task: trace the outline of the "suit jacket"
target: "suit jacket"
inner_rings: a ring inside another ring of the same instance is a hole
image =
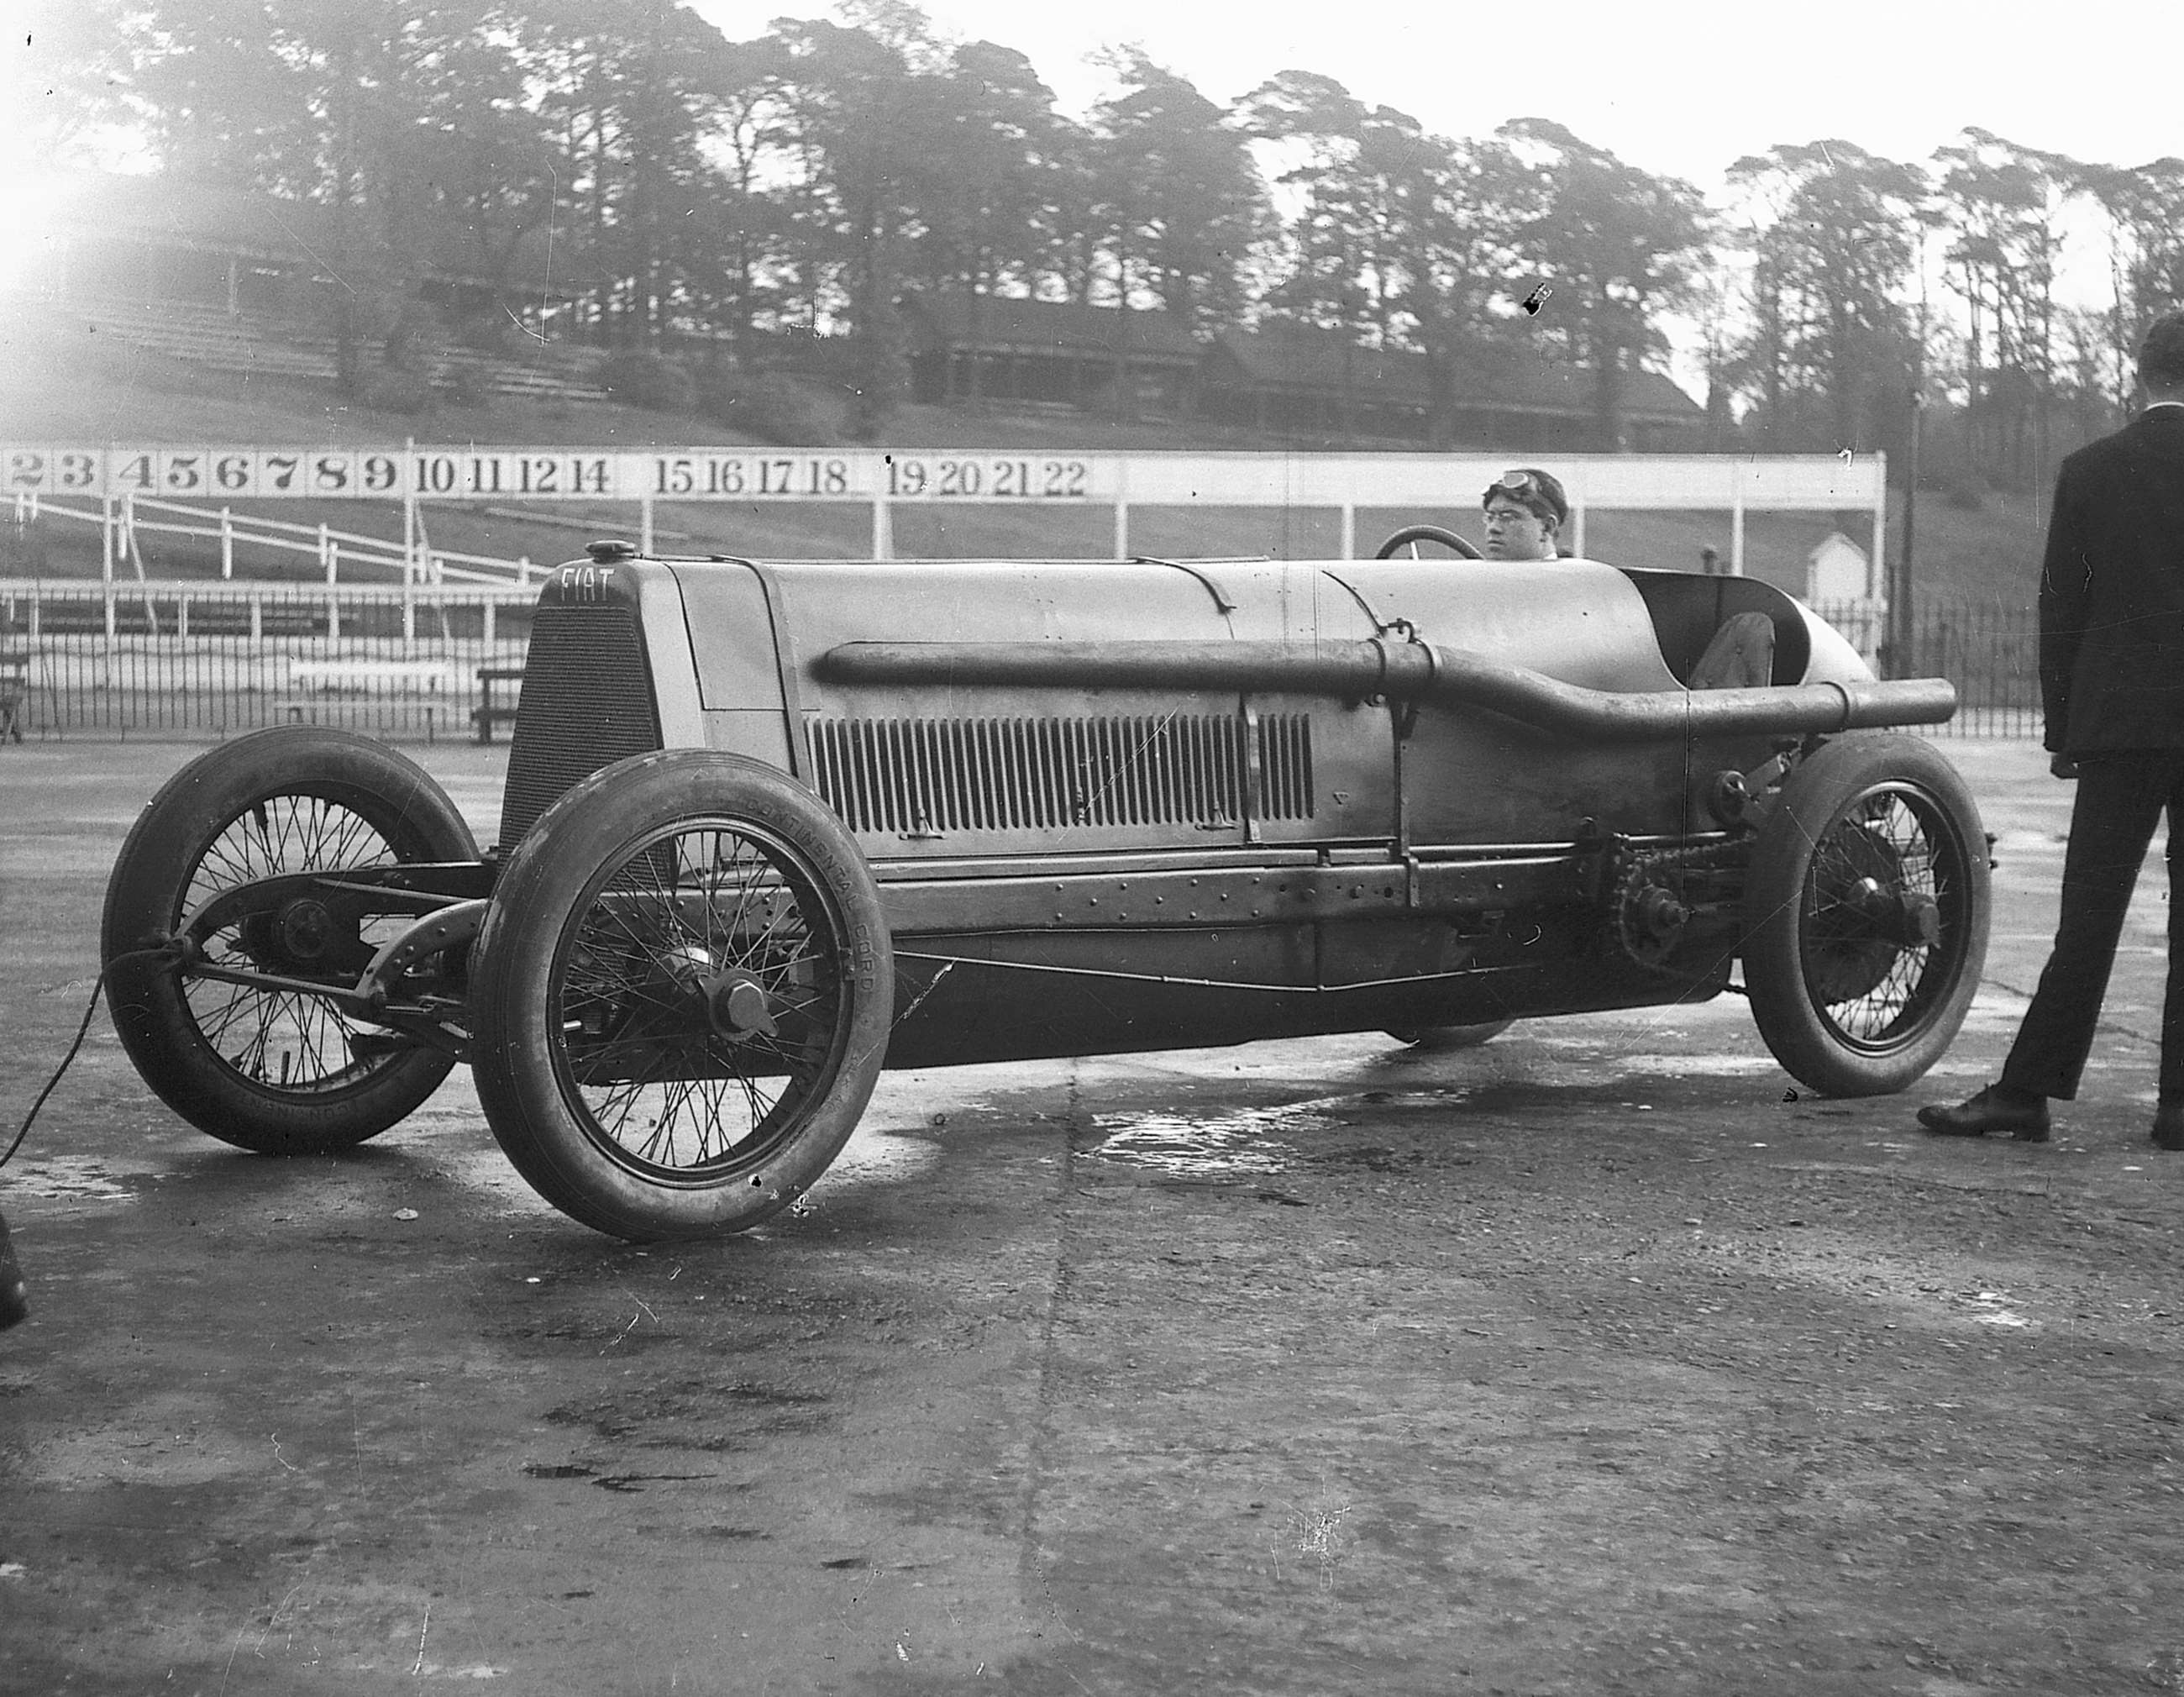
[[[2112,751],[2184,748],[2184,406],[2152,407],[2126,427],[2070,454],[2059,468],[2039,589],[2041,678],[2048,751],[2077,755]]]

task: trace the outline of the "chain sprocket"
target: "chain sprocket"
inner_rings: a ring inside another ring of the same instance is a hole
[[[1652,971],[1668,970],[1667,963],[1694,918],[1721,912],[1741,896],[1741,874],[1749,861],[1750,843],[1742,840],[1694,845],[1679,849],[1622,849],[1612,862],[1610,881],[1615,941],[1626,958]]]

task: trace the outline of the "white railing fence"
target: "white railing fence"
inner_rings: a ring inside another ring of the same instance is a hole
[[[263,567],[307,557],[327,586],[357,581],[357,573],[416,585],[537,583],[545,571],[526,556],[510,558],[433,548],[420,522],[404,541],[340,529],[328,523],[301,524],[237,511],[226,504],[215,508],[126,493],[97,506],[78,505],[32,491],[19,491],[13,499],[14,521],[19,531],[42,521],[99,529],[103,579],[118,581],[124,564],[140,583],[153,574],[142,544],[144,536],[190,539],[216,543],[222,582],[249,578],[253,565]]]

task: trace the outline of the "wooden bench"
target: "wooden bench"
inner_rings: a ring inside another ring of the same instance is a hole
[[[522,666],[510,667],[481,667],[475,672],[480,691],[480,705],[471,712],[478,743],[491,743],[493,724],[499,722],[513,722],[518,715],[518,701],[502,705],[496,700],[495,685],[510,682],[519,685],[525,673]]]
[[[323,724],[350,729],[385,728],[389,713],[398,713],[410,729],[421,720],[426,742],[437,742],[440,728],[452,723],[456,711],[439,701],[320,694],[296,696],[278,696],[271,699],[268,706],[274,722],[292,724]]]
[[[26,651],[0,651],[0,740],[11,740],[19,744],[24,740],[21,721],[23,704],[30,692],[30,654]]]
[[[358,659],[294,660],[290,662],[288,681],[291,690],[329,694],[338,692],[376,696],[409,696],[453,694],[459,686],[455,669],[445,661]]]
[[[292,723],[348,723],[357,710],[392,707],[423,716],[427,740],[437,740],[443,697],[454,696],[460,689],[459,669],[443,661],[406,661],[355,658],[292,660],[288,667],[288,693],[270,703],[276,717]]]

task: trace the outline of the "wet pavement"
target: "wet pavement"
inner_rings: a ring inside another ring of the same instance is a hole
[[[838,1167],[790,1214],[723,1243],[635,1249],[583,1231],[539,1202],[500,1157],[461,1072],[411,1121],[338,1160],[250,1158],[184,1127],[137,1081],[103,1017],[0,1186],[35,1316],[0,1339],[0,1692],[362,1694],[450,1683],[509,1693],[1897,1692],[2184,1690],[2184,1622],[2173,1598],[2184,1428],[2177,1230],[2184,1162],[2148,1146],[2165,897],[2150,878],[2135,912],[2089,1090],[2047,1147],[1921,1138],[1910,1110],[1991,1075],[2044,955],[2070,794],[2026,745],[1947,745],[1981,793],[2003,862],[1988,988],[1928,1092],[1848,1103],[1793,1092],[1736,1001],[1520,1024],[1479,1050],[1419,1055],[1375,1036],[889,1075]],[[103,874],[138,804],[192,751],[165,745],[0,749],[0,1136],[13,1129],[65,1049],[91,991]],[[441,747],[421,752],[488,838],[502,751]]]

